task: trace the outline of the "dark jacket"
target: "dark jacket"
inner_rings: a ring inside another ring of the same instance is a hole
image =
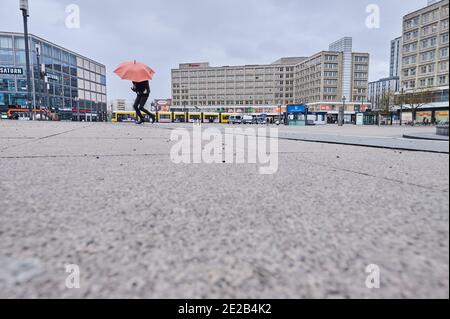
[[[149,81],[145,81],[141,82],[133,82],[133,86],[132,90],[138,94],[139,95],[149,95],[151,91],[150,90]]]

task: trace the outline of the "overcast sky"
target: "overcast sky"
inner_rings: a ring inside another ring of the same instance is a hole
[[[374,80],[388,75],[390,40],[401,35],[402,16],[426,5],[426,0],[313,0],[119,0],[29,0],[31,13],[29,29],[34,34],[106,65],[107,70],[108,100],[119,98],[131,99],[133,95],[129,89],[130,85],[116,78],[113,71],[120,62],[137,59],[154,67],[157,73],[152,84],[152,98],[170,98],[170,70],[185,62],[210,62],[212,66],[270,63],[284,56],[308,56],[328,48],[329,43],[344,36],[353,36],[354,50],[371,53],[370,79]],[[23,28],[18,0],[0,0],[0,30],[22,32]],[[80,9],[80,29],[67,29],[65,22],[67,17],[66,8],[68,4],[77,4]],[[377,4],[380,9],[380,29],[370,29],[366,27],[366,7],[370,4]]]

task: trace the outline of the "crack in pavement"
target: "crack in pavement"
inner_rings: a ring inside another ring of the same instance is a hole
[[[85,126],[77,128],[76,128],[62,132],[53,134],[47,136],[35,138],[28,138],[28,140],[26,142],[15,145],[8,146],[0,149],[0,152],[3,152],[12,148],[23,146],[31,143],[47,139],[57,136],[62,135],[68,133],[86,128],[91,127],[94,125],[92,124],[90,125]]]
[[[96,158],[107,157],[111,158],[116,157],[140,157],[163,156],[167,156],[168,154],[167,153],[161,154],[156,153],[154,154],[108,154],[98,155],[94,154],[72,155],[35,155],[13,156],[0,156],[0,159],[44,159],[55,158],[53,159],[61,158],[65,159],[70,158]]]
[[[6,160],[13,159],[59,159],[82,158],[94,158],[98,159],[102,158],[115,158],[138,157],[165,157],[169,154],[165,153],[155,153],[153,154],[109,154],[97,155],[93,154],[73,155],[56,155],[16,156],[12,156],[0,157],[0,161],[2,159]],[[404,181],[397,179],[390,178],[381,176],[377,176],[369,173],[348,169],[331,166],[327,164],[320,164],[315,162],[307,161],[302,160],[302,163],[306,163],[324,168],[328,170],[335,170],[348,173],[355,174],[363,176],[396,183],[420,188],[442,192],[446,193],[449,190],[444,190],[433,186],[417,184]],[[279,152],[278,154],[282,155],[299,154],[306,154],[302,152]],[[215,165],[220,165],[220,163],[216,163]],[[224,164],[232,164],[230,163],[221,163]],[[234,152],[234,156],[238,155]],[[194,155],[191,152],[190,155]]]
[[[440,189],[433,187],[435,186],[429,186],[412,183],[396,179],[381,176],[377,176],[372,174],[349,169],[341,168],[333,166],[307,161],[303,161],[303,163],[307,163],[313,165],[326,168],[329,170],[336,170],[340,171],[359,175],[378,179],[396,183],[410,186],[417,187],[429,190],[439,191],[440,192],[447,193],[449,189],[445,190]]]

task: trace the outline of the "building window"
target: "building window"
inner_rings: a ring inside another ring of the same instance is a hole
[[[15,91],[16,88],[15,81],[14,79],[0,79],[0,91],[7,91],[11,92]]]
[[[15,37],[15,41],[14,39],[15,45],[15,49],[20,50],[25,50],[25,43],[24,38],[20,37]]]
[[[0,49],[12,49],[12,39],[13,38],[9,37],[0,36]]]
[[[14,58],[13,51],[5,50],[0,49],[0,63],[7,64],[14,64]]]

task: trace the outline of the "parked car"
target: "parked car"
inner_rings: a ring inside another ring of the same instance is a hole
[[[265,125],[267,124],[267,120],[266,118],[258,117],[255,119],[255,123],[261,125]]]

